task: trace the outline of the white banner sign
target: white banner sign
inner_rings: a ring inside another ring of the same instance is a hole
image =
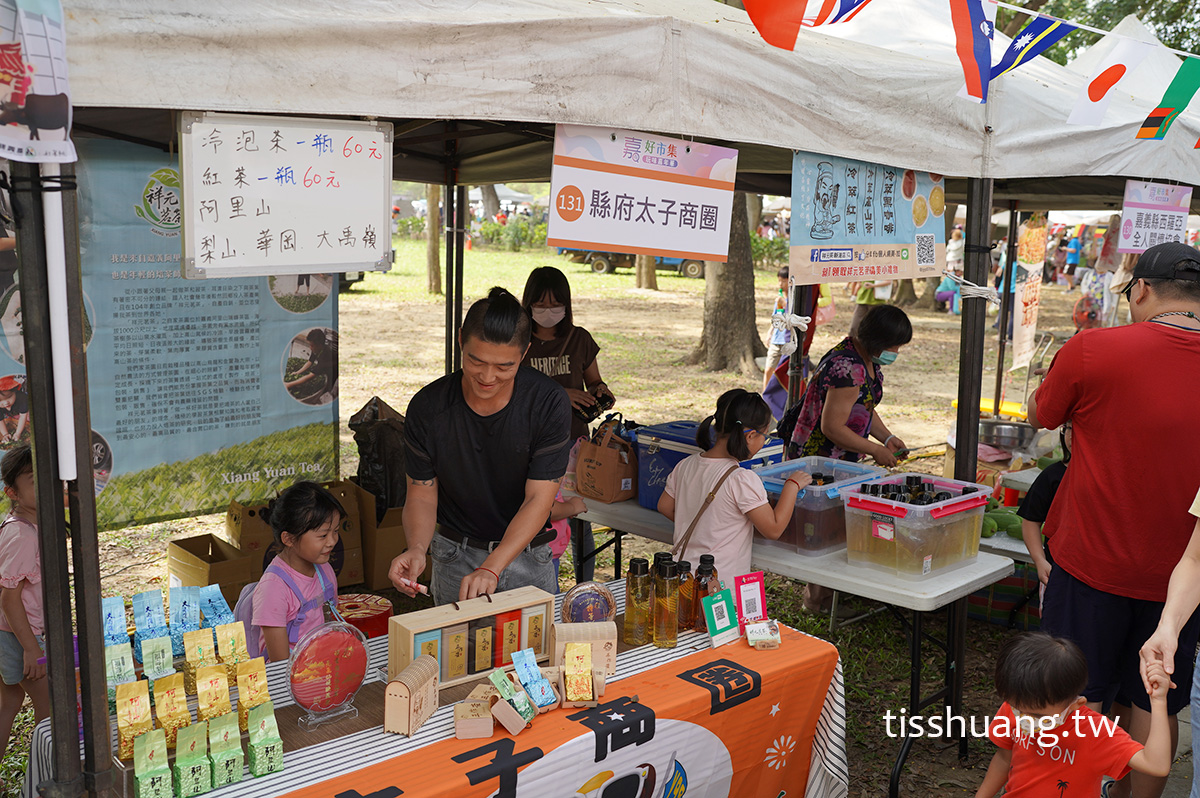
[[[1016,267],[1014,271],[1013,320],[1013,360],[1011,371],[1029,366],[1035,349],[1038,314],[1047,238],[1047,227],[1044,217],[1036,220],[1036,226],[1032,223],[1022,226],[1019,232]]]
[[[1188,214],[1191,200],[1192,187],[1131,180],[1127,180],[1122,210],[1118,253],[1140,253],[1151,247],[1163,242],[1181,242],[1185,240]]]
[[[567,125],[557,126],[552,173],[552,203],[547,242],[551,246],[586,250],[670,256],[722,262],[727,259],[730,217],[737,163],[737,150],[631,131]]]

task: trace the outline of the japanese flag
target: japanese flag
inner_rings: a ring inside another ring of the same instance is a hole
[[[1096,66],[1080,94],[1066,123],[1074,125],[1098,126],[1102,123],[1115,85],[1138,66],[1156,45],[1128,38],[1121,38],[1109,55]]]

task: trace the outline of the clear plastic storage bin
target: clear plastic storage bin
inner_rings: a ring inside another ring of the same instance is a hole
[[[847,555],[849,562],[895,573],[903,578],[920,579],[973,561],[978,554],[984,510],[990,488],[983,485],[918,474],[899,474],[861,484],[852,491],[843,491],[847,533]],[[949,498],[914,504],[910,495],[900,497],[880,495],[917,478],[930,488],[921,490],[925,495],[950,494]]]
[[[788,475],[797,470],[824,477],[824,484],[809,486],[798,493],[792,518],[778,540],[760,539],[759,544],[795,551],[803,555],[816,556],[846,547],[846,529],[844,505],[841,496],[843,490],[887,474],[883,468],[818,456],[810,456],[752,469],[762,478],[772,506],[776,505]]]

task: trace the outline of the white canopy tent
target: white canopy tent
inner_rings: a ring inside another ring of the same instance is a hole
[[[764,43],[744,12],[709,0],[415,0],[316,0],[300,4],[287,0],[82,0],[70,3],[66,34],[79,132],[140,139],[165,146],[173,136],[172,111],[191,109],[237,112],[382,117],[397,122],[396,177],[443,183],[451,161],[459,184],[548,179],[551,125],[562,122],[614,126],[729,142],[739,148],[741,173],[787,176],[793,147],[959,176],[1011,179],[1081,175],[1075,194],[1111,197],[1111,174],[1200,183],[1200,163],[1191,147],[1200,135],[1200,115],[1184,112],[1164,142],[1135,141],[1132,129],[1154,105],[1158,97],[1116,97],[1103,128],[1068,127],[1064,121],[1085,77],[1042,58],[997,80],[989,103],[981,106],[954,96],[963,83],[946,4],[938,0],[878,0],[850,23],[802,32],[794,53]],[[786,180],[775,179],[772,193],[787,193]]]

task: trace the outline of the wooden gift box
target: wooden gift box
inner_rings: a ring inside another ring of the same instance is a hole
[[[607,676],[616,676],[617,634],[616,624],[613,620],[602,622],[570,623],[553,623],[550,633],[551,666],[563,665],[565,645],[571,642],[591,643],[593,667],[602,669]]]
[[[595,666],[592,671],[593,677],[593,699],[589,701],[570,701],[566,698],[567,694],[565,688],[565,673],[566,669],[563,665],[553,669],[557,671],[557,691],[561,699],[561,708],[581,708],[597,706],[600,698],[604,695],[606,679],[604,669]]]
[[[554,596],[536,587],[523,587],[489,596],[485,596],[395,616],[389,620],[388,664],[389,682],[421,653],[416,648],[415,638],[419,634],[456,626],[481,618],[516,612],[519,617],[524,608],[534,606],[544,609],[546,619],[553,618]],[[478,670],[440,683],[442,688],[469,681],[477,681],[480,676],[487,676],[488,670]],[[548,659],[549,652],[543,652],[538,657],[539,661]]]

